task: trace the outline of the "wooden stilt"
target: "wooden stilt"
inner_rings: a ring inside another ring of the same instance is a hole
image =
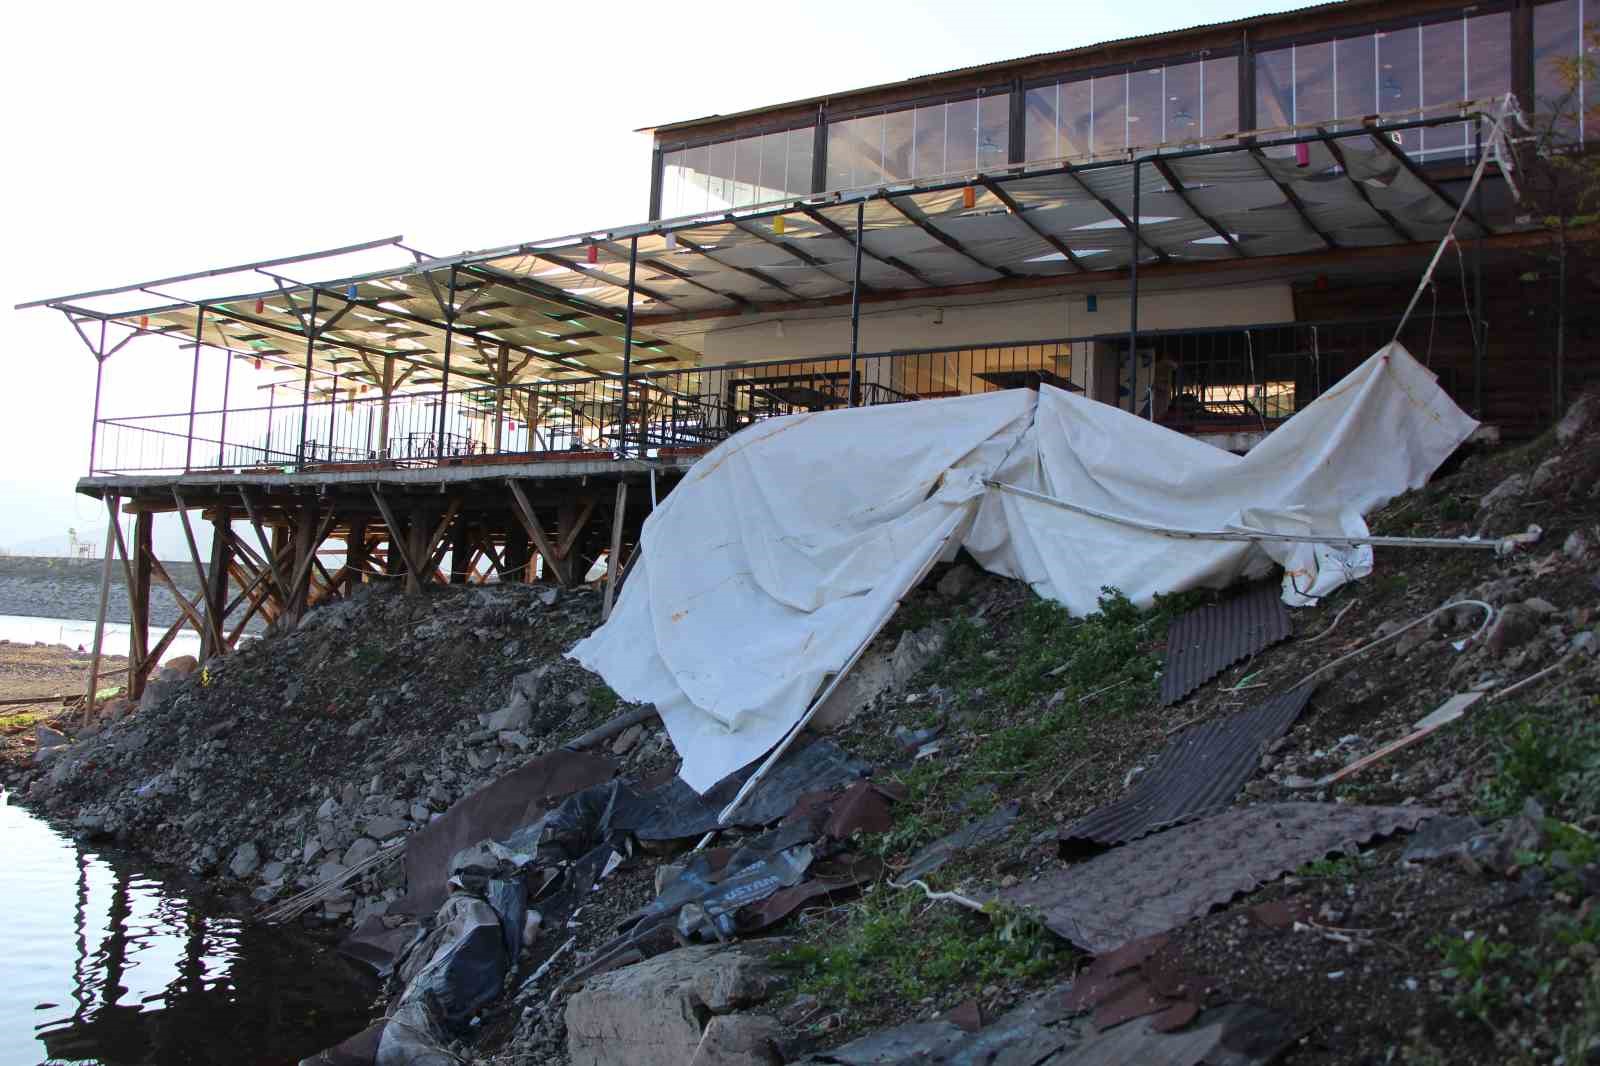
[[[277,546],[270,542],[264,529],[262,519],[254,503],[241,486],[239,492],[252,526],[260,543],[265,561],[271,572],[274,582],[277,586],[280,603],[287,604],[289,599],[288,585],[277,563],[279,553]],[[275,527],[273,537],[277,539],[278,531]]]
[[[621,550],[627,504],[628,486],[626,481],[619,481],[617,485],[609,553],[601,615],[602,623],[608,619],[612,609],[621,567]]]
[[[130,676],[128,688],[129,699],[137,700],[142,695],[149,670],[148,662],[142,668],[137,665],[149,657],[149,608],[154,514],[142,512],[134,517],[134,538],[129,561],[135,577],[135,585],[129,589],[130,609]]]
[[[229,565],[233,554],[233,533],[228,511],[225,507],[220,509],[213,521],[212,546],[206,586],[207,617],[213,625],[211,655],[226,654],[230,647],[224,637],[226,620]]]
[[[512,493],[515,505],[514,512],[521,522],[528,536],[544,561],[545,567],[562,587],[571,587],[571,581],[565,569],[560,564],[559,557],[539,524],[537,517],[525,493],[515,480],[509,480],[508,484]]]
[[[345,570],[350,576],[350,580],[357,583],[364,581],[369,564],[369,557],[366,540],[367,536],[367,522],[365,518],[352,519],[346,539],[346,555]]]
[[[95,631],[89,676],[84,705],[83,725],[87,725],[92,720],[95,709],[106,617],[108,605],[114,546],[113,530],[116,526],[119,503],[117,496],[107,497],[108,522]]]
[[[450,577],[450,584],[466,584],[476,559],[476,554],[472,547],[469,526],[465,516],[458,516],[450,534],[450,554],[451,558]]]
[[[373,486],[371,491],[373,498],[381,513],[388,531],[389,561],[389,572],[394,574],[396,562],[404,564],[407,592],[413,594],[421,592],[420,574],[408,552],[406,541],[405,528],[399,524],[389,503],[377,487]]]

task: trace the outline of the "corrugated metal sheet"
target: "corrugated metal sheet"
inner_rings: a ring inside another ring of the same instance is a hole
[[[1227,806],[1257,766],[1264,747],[1287,731],[1306,704],[1315,686],[1306,684],[1273,698],[1251,710],[1191,727],[1176,735],[1154,764],[1140,777],[1138,785],[1124,796],[1084,816],[1060,834],[1063,841],[1083,840],[1106,844],[1127,843],[1157,831],[1212,814]]]
[[[1289,617],[1276,582],[1262,582],[1219,604],[1198,608],[1175,619],[1169,628],[1167,656],[1162,678],[1160,696],[1162,705],[1177,703],[1230,665],[1292,635]]]
[[[1099,955],[1132,939],[1170,930],[1284,873],[1331,853],[1348,853],[1366,841],[1414,826],[1439,812],[1421,807],[1372,807],[1327,803],[1278,803],[1237,809],[1150,837],[998,892],[1001,901],[1033,910],[1050,929],[1084,949]]]

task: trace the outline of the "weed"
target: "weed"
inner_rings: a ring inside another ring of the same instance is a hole
[[[1496,941],[1468,932],[1458,937],[1434,937],[1429,943],[1442,953],[1445,966],[1440,975],[1454,981],[1454,989],[1450,1001],[1459,1017],[1475,1019],[1493,1027],[1491,1014],[1504,1009],[1508,1005],[1512,977],[1500,971],[1501,965],[1513,955],[1513,945]]]
[[[1570,721],[1539,714],[1525,714],[1510,721],[1500,720],[1496,744],[1495,775],[1481,788],[1477,803],[1480,813],[1491,818],[1511,816],[1520,810],[1528,798],[1535,798],[1548,807],[1557,806],[1575,815],[1593,813],[1600,800],[1595,794],[1600,785],[1600,725],[1580,720]]]
[[[602,684],[589,686],[588,695],[591,707],[601,715],[609,717],[616,709],[621,699],[609,686]]]
[[[1563,1025],[1557,1037],[1557,1047],[1566,1063],[1574,1065],[1591,1061],[1595,1048],[1600,1042],[1600,975],[1591,974],[1583,985],[1581,1006],[1579,1016],[1573,1021]]]
[[[1309,879],[1334,879],[1346,881],[1353,880],[1370,867],[1371,863],[1365,856],[1357,855],[1317,860],[1304,865],[1296,871],[1297,876]]]
[[[801,988],[834,1005],[917,1001],[944,993],[958,984],[1026,980],[1053,971],[1065,949],[1057,938],[1023,913],[1000,908],[984,917],[942,906],[930,908],[919,892],[895,893],[881,888],[852,908],[849,920],[812,943],[799,944],[776,957],[777,964],[798,974]]]

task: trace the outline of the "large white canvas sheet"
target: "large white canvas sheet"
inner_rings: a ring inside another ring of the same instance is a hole
[[[986,569],[1017,578],[1077,613],[1093,612],[1102,586],[1115,586],[1140,604],[1160,593],[1224,584],[1276,561],[1286,565],[1286,600],[1303,603],[1371,569],[1371,550],[1176,539],[1134,529],[1120,518],[1180,530],[1250,529],[1355,536],[1367,531],[1361,516],[1404,490],[1420,485],[1476,426],[1402,347],[1392,343],[1241,458],[1101,403],[1049,387],[784,417],[751,426],[707,454],[644,524],[639,560],[610,620],[571,652],[627,699],[655,702],[683,760],[682,777],[699,791],[766,752],[799,720],[822,686],[883,623],[932,562],[963,544]],[[1092,516],[985,487],[985,480],[1004,481],[1099,513]]]

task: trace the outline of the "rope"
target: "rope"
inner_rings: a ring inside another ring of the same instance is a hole
[[[1335,667],[1381,644],[1395,639],[1404,633],[1443,612],[1462,606],[1474,606],[1485,610],[1485,618],[1478,628],[1465,643],[1471,643],[1480,637],[1495,617],[1495,609],[1484,601],[1473,599],[1463,599],[1448,603],[1432,610],[1393,632],[1377,638],[1315,670],[1290,687],[1285,691],[1293,691]]]

